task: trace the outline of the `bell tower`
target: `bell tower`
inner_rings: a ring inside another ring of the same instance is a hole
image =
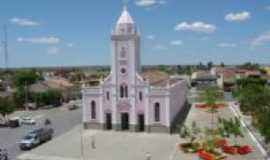
[[[136,81],[136,74],[141,72],[140,71],[140,36],[138,32],[133,19],[130,15],[126,7],[124,7],[121,15],[118,20],[114,29],[111,36],[112,44],[112,84],[116,86],[119,90],[119,98],[129,98],[129,93],[133,93],[129,89],[133,85],[135,85]]]

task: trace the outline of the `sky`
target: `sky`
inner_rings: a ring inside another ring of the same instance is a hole
[[[9,66],[14,67],[57,66],[100,65],[107,65],[111,63],[111,49],[110,34],[115,24],[123,9],[123,3],[127,3],[127,7],[141,33],[141,60],[143,64],[197,64],[201,62],[205,63],[212,60],[216,65],[222,62],[226,64],[237,64],[249,61],[256,63],[270,64],[270,0],[128,0],[86,0],[1,0],[0,7],[0,26],[8,25]],[[0,67],[4,67],[4,54],[3,47],[1,44],[0,53]],[[3,31],[0,29],[0,39],[3,40]]]

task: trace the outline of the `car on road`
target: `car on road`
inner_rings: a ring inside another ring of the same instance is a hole
[[[71,104],[73,105],[68,105],[67,109],[68,107],[68,110],[75,110],[79,108],[79,106],[75,104]]]
[[[35,125],[36,123],[36,121],[32,118],[28,116],[24,116],[26,117],[21,117],[20,122],[22,124],[31,125]]]
[[[7,120],[0,120],[0,128],[6,127],[15,128],[19,127],[20,126],[20,122],[19,118],[11,118]]]
[[[0,160],[8,160],[8,153],[6,149],[1,149],[0,147]]]
[[[20,119],[17,117],[12,117],[14,118],[10,118],[8,121],[8,123],[7,123],[10,128],[15,128],[20,127]]]
[[[20,149],[23,150],[28,150],[33,148],[39,145],[52,139],[54,131],[52,128],[39,128],[41,129],[37,129],[29,133],[23,138],[19,144]]]
[[[4,120],[0,119],[0,128],[3,127],[8,127],[8,123]]]
[[[47,105],[42,107],[41,108],[45,110],[53,109],[55,107],[52,105]]]

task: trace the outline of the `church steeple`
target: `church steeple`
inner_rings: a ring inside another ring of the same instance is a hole
[[[118,34],[122,34],[120,35],[127,34],[136,34],[136,28],[135,23],[133,19],[128,11],[126,6],[124,6],[121,15],[118,19],[117,24],[116,22],[115,32],[113,33]]]
[[[133,18],[131,17],[128,11],[126,6],[124,6],[123,9],[122,13],[117,22],[117,24],[134,24]]]
[[[124,7],[120,17],[119,18],[116,24],[116,26],[113,32],[111,37],[112,43],[112,75],[113,83],[118,85],[123,84],[135,84],[136,78],[136,74],[140,72],[140,36],[137,32],[135,23],[133,19],[130,15],[126,7]]]

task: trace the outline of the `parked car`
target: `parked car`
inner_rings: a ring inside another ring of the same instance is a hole
[[[17,116],[16,118],[12,118],[8,120],[8,124],[7,122],[8,127],[12,128],[16,128],[20,126],[20,120]]]
[[[52,105],[45,105],[47,106],[43,106],[42,109],[46,109],[46,110],[54,108],[54,106]]]
[[[54,132],[52,128],[42,128],[35,130],[29,133],[23,138],[19,144],[20,149],[23,150],[28,150],[33,148],[39,145],[52,139],[53,135]]]
[[[36,123],[36,121],[32,118],[28,116],[24,116],[26,117],[21,117],[20,122],[22,124],[31,125],[35,125]]]
[[[1,149],[0,147],[0,160],[8,160],[8,153],[6,149]]]
[[[79,106],[74,104],[72,105],[68,105],[68,109],[71,110],[75,110],[79,108]]]
[[[27,105],[28,109],[33,110],[37,110],[38,108],[36,104],[37,103],[28,103],[24,105]]]
[[[0,120],[0,128],[4,127],[8,127],[8,123],[6,121],[2,120]],[[0,158],[0,160],[1,160],[1,159]]]

